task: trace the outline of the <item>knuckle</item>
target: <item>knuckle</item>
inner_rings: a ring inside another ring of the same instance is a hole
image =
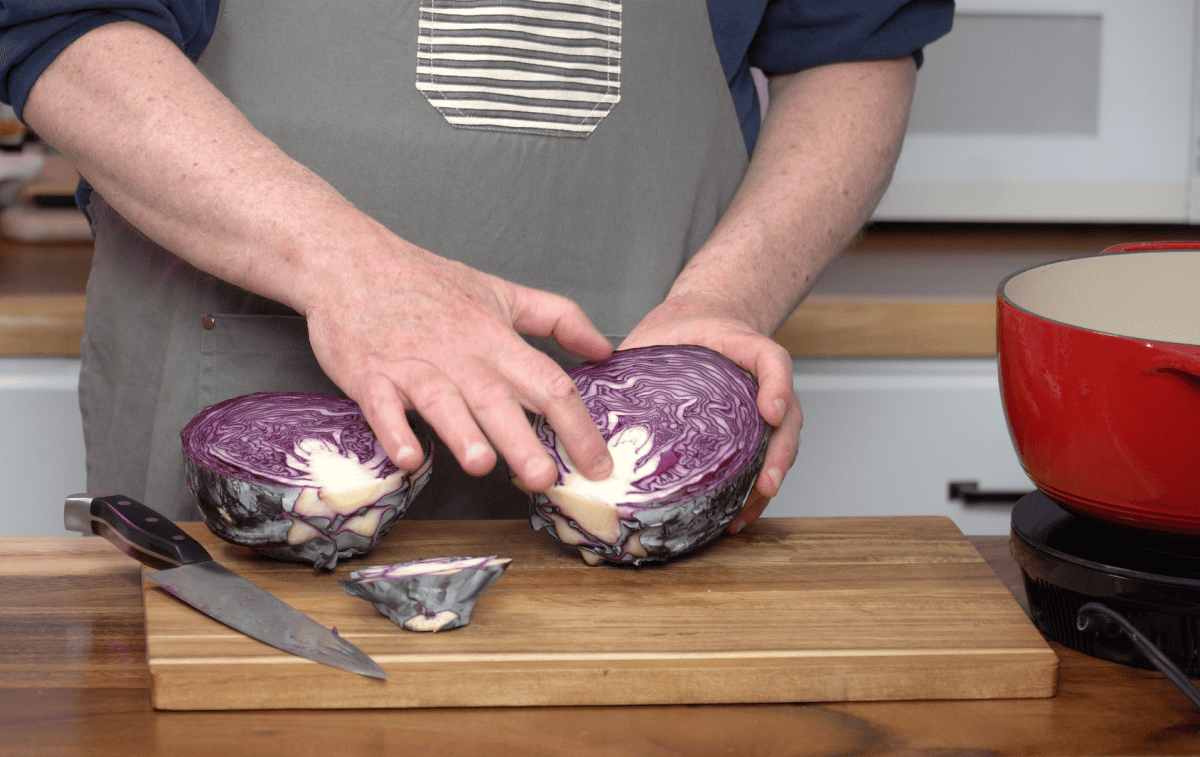
[[[579,396],[578,389],[574,382],[567,374],[561,372],[551,377],[545,384],[545,393],[550,403],[561,404],[570,401]]]
[[[396,399],[394,392],[390,398],[386,395],[381,387],[371,387],[359,397],[355,399],[357,403],[368,418],[375,417],[386,412],[387,409]]]
[[[780,361],[785,362],[790,365],[792,361],[791,355],[788,349],[778,342],[772,339],[767,340],[769,347]]]
[[[468,404],[472,407],[484,409],[497,407],[512,402],[514,398],[514,394],[510,386],[504,381],[497,379],[491,379],[478,384],[472,388],[466,396]]]
[[[458,393],[451,383],[445,382],[428,382],[410,390],[414,404],[420,409],[425,409],[439,407],[455,401],[458,397]]]

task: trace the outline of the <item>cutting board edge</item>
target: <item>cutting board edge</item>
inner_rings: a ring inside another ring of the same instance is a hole
[[[462,676],[462,671],[429,664],[399,666],[382,663],[389,676],[387,682],[364,678],[300,660],[281,666],[277,660],[241,664],[237,671],[222,671],[219,666],[152,662],[152,706],[162,710],[374,709],[410,709],[456,707],[684,705],[932,700],[1031,699],[1052,697],[1057,693],[1059,658],[1048,645],[1043,649],[971,655],[936,653],[920,656],[922,676],[913,678],[913,654],[873,655],[865,672],[862,657],[821,658],[727,659],[677,665],[616,660],[608,664],[493,663]],[[294,685],[299,675],[309,682],[304,688]],[[257,679],[257,685],[245,685],[247,679]],[[296,665],[309,669],[297,675]]]

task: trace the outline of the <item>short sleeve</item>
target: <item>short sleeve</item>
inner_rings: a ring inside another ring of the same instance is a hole
[[[207,43],[215,24],[219,0],[61,0],[54,2],[39,0],[6,0],[0,7],[0,101],[11,104],[20,118],[29,92],[40,75],[65,48],[85,33],[108,23],[133,20],[154,29],[170,39],[195,61]]]
[[[954,10],[953,0],[772,0],[768,5],[748,52],[750,63],[768,74],[787,73],[819,65],[848,61],[879,60],[915,54],[919,63],[922,47],[950,31]]]

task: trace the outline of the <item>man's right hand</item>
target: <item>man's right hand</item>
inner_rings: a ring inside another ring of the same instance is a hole
[[[329,277],[318,276],[319,288],[305,307],[311,342],[324,371],[358,403],[392,459],[399,467],[414,468],[420,461],[420,448],[405,418],[405,410],[414,409],[431,425],[468,473],[480,476],[493,468],[498,452],[529,488],[541,491],[557,482],[557,467],[528,424],[526,409],[547,417],[575,464],[591,478],[604,478],[611,472],[612,461],[604,441],[583,404],[574,383],[554,361],[525,342],[519,334],[554,338],[567,350],[588,359],[604,359],[613,349],[576,304],[558,295],[517,285],[423,251],[393,237],[389,246],[396,253],[367,255],[361,250],[345,250],[343,261],[329,260]]]
[[[255,129],[167,38],[135,22],[102,25],[76,39],[47,67],[29,93],[23,120],[66,156],[105,200],[143,233],[199,269],[306,314],[313,348],[327,374],[358,403],[397,465],[410,469],[419,463],[419,449],[403,410],[422,413],[469,473],[485,474],[502,454],[530,488],[542,489],[554,484],[558,472],[526,420],[524,409],[546,415],[575,463],[587,475],[603,479],[611,468],[611,456],[568,376],[552,360],[525,343],[518,333],[554,337],[567,349],[591,360],[605,357],[612,349],[575,304],[559,296],[514,285],[416,248],[371,219]]]

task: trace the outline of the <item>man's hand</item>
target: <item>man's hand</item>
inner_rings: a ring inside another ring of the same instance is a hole
[[[782,346],[729,316],[727,304],[715,297],[694,295],[669,298],[647,316],[621,344],[620,349],[665,344],[697,344],[721,353],[755,376],[759,384],[758,410],[772,428],[764,464],[746,506],[727,528],[730,533],[736,533],[760,516],[769,502],[778,492],[784,477],[796,459],[802,422],[802,413],[792,382],[792,364],[790,356]]]
[[[567,350],[593,361],[609,356],[612,347],[573,302],[553,294],[519,286],[412,247],[402,255],[376,257],[377,268],[347,260],[318,299],[306,308],[311,342],[325,372],[358,403],[395,464],[406,469],[420,463],[420,447],[406,421],[405,410],[414,409],[431,425],[468,473],[480,476],[493,468],[497,450],[528,487],[541,491],[557,482],[557,467],[531,429],[524,410],[545,415],[581,471],[590,478],[605,478],[613,466],[605,443],[582,402],[574,383],[553,360],[527,344],[517,333],[554,338]]]

